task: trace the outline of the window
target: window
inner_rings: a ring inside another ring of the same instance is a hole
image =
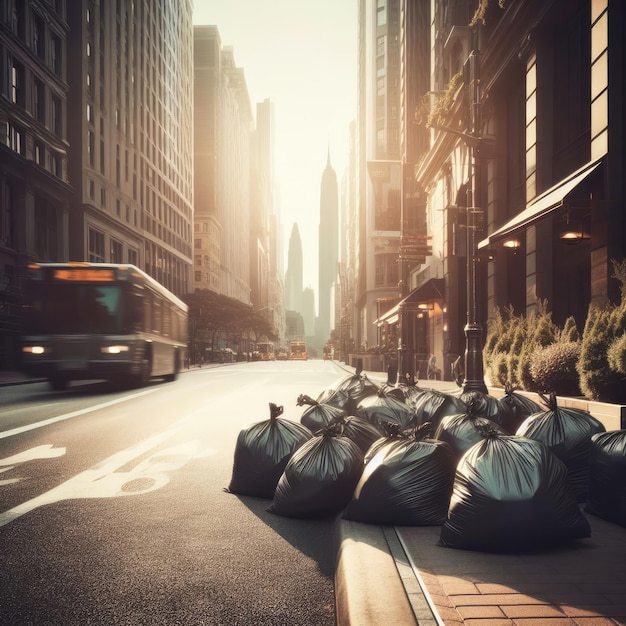
[[[45,59],[45,28],[42,20],[36,14],[33,18],[32,26],[33,32],[33,50],[38,57],[43,60]]]
[[[61,42],[60,38],[53,34],[50,37],[51,67],[54,73],[58,76],[62,76],[62,67]]]
[[[384,26],[387,22],[386,8],[386,4],[387,0],[377,0],[377,18],[376,20],[377,26]]]
[[[132,249],[128,249],[128,261],[129,263],[134,265],[138,265],[138,254],[137,250]]]
[[[24,69],[22,65],[13,60],[11,68],[11,77],[10,96],[12,102],[24,107],[25,105]]]
[[[110,263],[123,263],[123,247],[122,243],[112,238],[111,240],[111,244]]]
[[[103,233],[93,228],[89,228],[88,235],[88,256],[89,262],[105,262],[104,250],[105,250],[104,242],[105,238]]]
[[[95,140],[93,131],[88,131],[88,140],[87,145],[88,159],[90,166],[94,167],[95,159],[94,151],[95,149]]]
[[[57,95],[53,95],[51,99],[51,114],[52,118],[51,122],[53,131],[58,137],[62,137],[63,129],[62,105],[61,100]]]
[[[52,152],[51,155],[51,161],[52,173],[59,178],[63,179],[63,160],[62,156],[58,153]]]
[[[40,197],[35,197],[34,204],[34,229],[36,254],[41,261],[54,261],[58,260],[57,253],[57,217],[55,207]]]
[[[0,195],[0,245],[11,247],[14,245],[14,214],[13,191],[11,183],[7,181],[4,185],[4,193]]]
[[[36,142],[34,145],[34,161],[39,165],[45,166],[45,149],[43,144]]]
[[[45,124],[45,87],[43,81],[35,77],[34,82],[34,87],[33,96],[34,100],[33,105],[33,112],[36,119],[40,122]]]
[[[22,129],[10,123],[7,123],[6,128],[7,130],[6,145],[18,154],[23,155],[24,141],[24,134]]]

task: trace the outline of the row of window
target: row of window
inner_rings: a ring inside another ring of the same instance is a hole
[[[48,27],[44,18],[33,10],[28,10],[30,4],[25,0],[1,0],[0,5],[0,22],[4,23],[14,35],[24,42],[43,63],[56,75],[61,77],[63,68],[62,57],[62,38]],[[63,0],[56,0],[52,2],[48,0],[47,5],[61,17],[63,13]]]

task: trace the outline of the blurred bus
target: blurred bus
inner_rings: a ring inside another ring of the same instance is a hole
[[[306,343],[307,342],[299,340],[300,341],[291,341],[289,345],[290,350],[289,355],[289,360],[307,360],[308,357]]]
[[[259,360],[266,361],[274,361],[275,359],[274,344],[271,342],[258,342],[256,345],[256,350],[259,356]]]
[[[184,362],[187,343],[188,306],[155,280],[133,265],[70,262],[30,264],[24,291],[24,331],[22,337],[22,370],[29,375],[47,378],[53,390],[63,390],[71,380],[103,379],[129,386],[143,386],[153,377],[162,377],[167,381],[175,380]]]

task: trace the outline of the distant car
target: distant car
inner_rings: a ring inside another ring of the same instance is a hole
[[[284,351],[279,351],[277,354],[276,359],[279,360],[288,360],[288,356],[286,352]]]

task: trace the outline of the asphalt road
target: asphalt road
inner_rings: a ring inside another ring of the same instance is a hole
[[[61,393],[51,393],[45,383],[3,388],[0,400],[0,624],[14,626],[161,625],[330,625],[335,623],[333,578],[335,553],[334,520],[297,520],[267,513],[270,500],[237,496],[223,491],[230,481],[237,434],[246,426],[269,418],[269,402],[285,406],[284,416],[298,421],[303,409],[295,405],[301,392],[314,397],[346,373],[328,361],[302,362],[246,363],[184,372],[175,383],[155,383],[143,389],[120,392],[97,383],[76,385]]]

